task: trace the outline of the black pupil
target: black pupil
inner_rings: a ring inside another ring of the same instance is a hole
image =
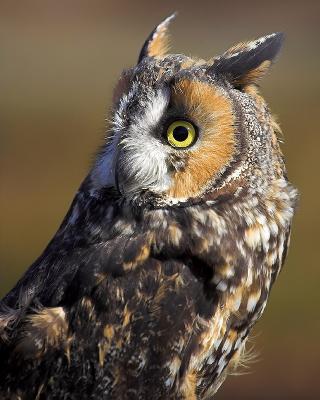
[[[173,131],[173,135],[174,139],[180,142],[182,142],[188,138],[188,130],[186,127],[182,126],[176,126]]]

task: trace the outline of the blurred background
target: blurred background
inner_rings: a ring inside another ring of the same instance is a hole
[[[285,31],[286,41],[282,55],[270,74],[262,83],[262,91],[281,124],[285,141],[282,147],[285,154],[290,179],[299,189],[301,195],[300,204],[295,218],[290,252],[285,268],[274,287],[269,304],[262,319],[256,326],[252,343],[259,354],[258,361],[250,367],[249,374],[228,378],[215,399],[319,399],[320,318],[319,269],[319,172],[318,149],[320,145],[319,121],[320,57],[319,41],[320,33],[320,1],[247,1],[163,1],[159,2],[122,0],[60,1],[41,0],[33,1],[0,0],[0,150],[1,154],[0,243],[0,298],[5,294],[44,248],[56,230],[67,210],[75,192],[89,168],[92,155],[103,139],[105,122],[113,87],[121,70],[135,63],[142,44],[153,27],[164,17],[176,10],[180,13],[171,28],[173,51],[208,58],[223,51],[237,41],[249,39],[275,31]]]

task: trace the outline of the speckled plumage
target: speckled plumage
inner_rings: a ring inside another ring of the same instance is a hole
[[[0,397],[7,399],[211,399],[229,371],[236,367],[250,330],[265,308],[271,287],[285,260],[297,193],[288,181],[276,134],[278,129],[255,83],[267,70],[280,48],[282,35],[273,34],[252,42],[240,44],[208,62],[179,55],[166,55],[168,17],[152,32],[142,49],[137,66],[123,73],[115,90],[110,133],[91,170],[81,186],[59,230],[40,257],[0,304]],[[200,129],[196,144],[187,150],[175,149],[166,144],[164,133],[169,122],[181,118],[190,120]]]

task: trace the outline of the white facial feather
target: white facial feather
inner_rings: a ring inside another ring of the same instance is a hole
[[[119,161],[125,173],[125,180],[121,189],[128,194],[133,194],[142,189],[150,189],[156,191],[161,191],[168,187],[168,177],[166,161],[168,154],[166,147],[161,142],[158,138],[153,135],[154,131],[157,127],[168,105],[169,99],[169,91],[163,89],[149,96],[144,113],[135,117],[124,137],[120,142],[121,153]]]
[[[142,189],[147,189],[157,191],[162,191],[169,186],[169,178],[166,161],[168,154],[167,148],[161,142],[157,137],[153,135],[168,105],[170,95],[168,89],[162,89],[152,93],[148,97],[145,103],[144,111],[139,115],[133,118],[128,127],[124,127],[124,117],[126,114],[126,107],[130,103],[137,92],[137,84],[133,84],[131,91],[121,99],[118,110],[115,114],[113,122],[113,136],[109,138],[109,143],[105,151],[98,159],[91,174],[93,182],[97,189],[106,186],[115,186],[115,180],[116,168],[122,172],[119,181],[119,186],[122,192],[128,195],[132,195]]]
[[[115,171],[116,165],[115,165],[118,146],[121,138],[121,133],[124,128],[123,114],[125,113],[126,108],[136,94],[138,85],[137,85],[136,81],[128,94],[123,96],[120,100],[118,109],[115,113],[112,122],[112,127],[111,134],[108,138],[108,144],[102,154],[97,160],[91,174],[93,186],[98,190],[103,187],[115,186]]]

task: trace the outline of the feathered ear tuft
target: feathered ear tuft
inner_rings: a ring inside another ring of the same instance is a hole
[[[260,38],[254,41],[243,43],[239,43],[228,50],[221,56],[215,60],[214,64],[210,67],[208,73],[212,72],[216,74],[223,74],[234,86],[239,88],[249,84],[255,83],[266,74],[279,52],[283,42],[284,37],[283,33],[274,33]]]
[[[160,24],[156,26],[147,39],[143,46],[138,59],[138,64],[144,57],[149,57],[164,56],[169,49],[169,40],[168,27],[171,21],[176,17],[176,12],[171,15],[163,20]]]

